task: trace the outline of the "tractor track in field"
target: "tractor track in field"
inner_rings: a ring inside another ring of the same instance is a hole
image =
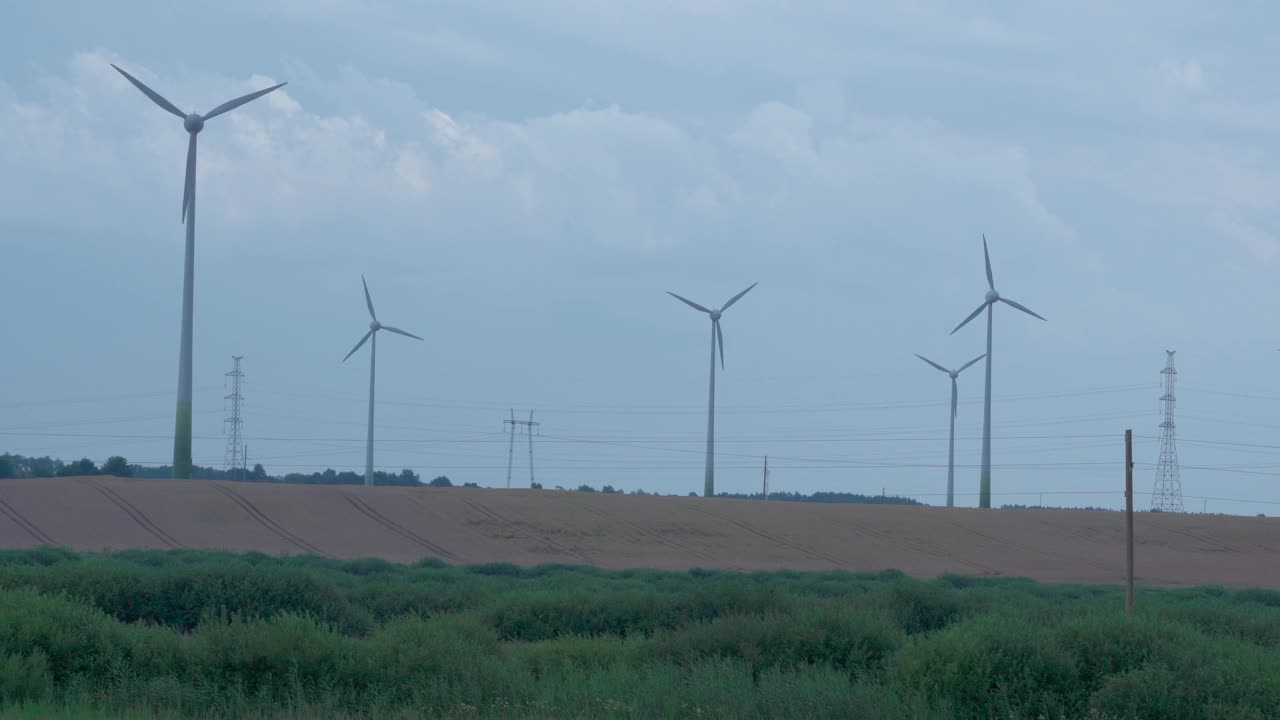
[[[92,479],[82,479],[82,483],[95,489],[129,516],[138,525],[161,542],[171,548],[185,548],[184,544],[174,538],[158,526],[139,509],[112,489]]]
[[[593,513],[611,522],[623,525],[660,544],[688,554],[700,560],[710,561],[710,557],[700,551],[674,540],[664,537],[656,531],[651,530],[631,521],[585,503],[580,503],[567,497],[563,494],[554,496],[565,503]]]
[[[1213,547],[1222,552],[1237,553],[1241,553],[1240,549],[1231,545],[1193,531],[1173,528],[1156,523],[1151,523],[1149,517],[1146,522],[1152,526],[1164,531],[1184,536]]]
[[[942,521],[959,529],[1015,551],[1029,552],[1060,561],[1068,558],[1058,553],[1032,547],[998,537],[964,524],[960,522],[943,518]],[[1122,572],[1119,568],[1111,567],[1086,556],[1083,561],[1095,568],[1109,573]]]
[[[471,500],[463,498],[462,502],[491,521],[514,530],[516,524],[498,513]],[[593,564],[590,558],[581,552],[567,547],[548,537],[531,538],[526,534],[522,539],[538,539],[559,552],[576,558],[589,565]]]
[[[0,513],[12,520],[13,522],[39,542],[48,545],[56,545],[56,542],[31,521],[26,518],[18,511],[10,505],[7,501],[0,499]]]
[[[350,493],[343,493],[344,497],[356,510],[383,527],[433,553],[438,557],[451,559],[457,562],[464,562],[457,555],[437,544],[417,534],[383,515],[371,506],[364,500]]]
[[[961,558],[923,543],[906,538],[896,538],[887,533],[854,523],[849,521],[848,525],[857,533],[883,541],[892,546],[901,546],[913,551],[949,562],[956,562],[979,571],[984,575],[1000,575],[1000,572],[986,565]]]
[[[824,560],[834,565],[838,568],[844,568],[845,562],[826,554],[804,546],[755,527],[744,522],[692,505],[690,507],[698,512],[731,524],[748,533],[772,543],[791,549],[809,557]]]
[[[296,547],[307,552],[325,557],[332,558],[331,554],[320,549],[304,539],[285,529],[260,510],[250,501],[239,493],[219,483],[213,483],[214,487],[228,497],[258,523],[281,539],[292,544]]]

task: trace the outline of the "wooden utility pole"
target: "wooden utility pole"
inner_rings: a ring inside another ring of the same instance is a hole
[[[767,455],[764,458],[763,476],[762,487],[762,499],[767,501],[768,497],[768,477],[769,473],[768,466],[768,460]]]
[[[1134,606],[1134,544],[1133,521],[1133,473],[1132,430],[1125,430],[1125,454],[1126,536],[1127,546],[1126,553],[1127,579],[1125,607],[1126,617],[1132,617]]]

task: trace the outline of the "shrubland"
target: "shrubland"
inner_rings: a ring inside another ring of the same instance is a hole
[[[924,582],[898,573],[605,570],[557,564],[526,568],[503,564],[452,567],[431,559],[415,564],[189,551],[126,551],[92,555],[40,548],[0,552],[0,713],[5,717],[225,717],[270,718],[355,717],[705,718],[1148,719],[1274,718],[1280,710],[1280,591],[1209,588],[1139,591],[1135,618],[1125,619],[1121,588],[1046,585],[1019,579],[945,576]]]

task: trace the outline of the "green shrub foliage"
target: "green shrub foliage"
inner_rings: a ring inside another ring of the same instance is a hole
[[[1276,592],[1205,587],[1173,591],[1141,590],[1136,617],[1125,619],[1120,588],[1041,585],[1024,579],[947,576],[925,582],[896,572],[844,573],[612,570],[563,565],[454,567],[435,561],[402,565],[374,559],[350,560],[187,551],[132,551],[92,555],[42,548],[0,552],[0,717],[453,718],[457,717],[864,718],[1105,720],[1275,718],[1280,704],[1280,610]]]

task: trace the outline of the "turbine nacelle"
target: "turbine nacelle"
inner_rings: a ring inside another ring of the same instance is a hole
[[[722,369],[724,364],[723,353],[723,334],[719,324],[723,312],[734,304],[759,283],[754,283],[730,299],[721,307],[717,309],[708,308],[669,291],[668,294],[696,310],[708,315],[712,323],[713,358],[718,347],[720,355]]]
[[[1019,303],[1001,296],[994,286],[994,281],[987,243],[984,235],[983,243],[985,271],[988,282],[989,290],[985,293],[983,303],[950,332],[953,334],[974,319],[984,310],[988,310],[998,302],[1002,302],[1024,313],[1045,321],[1045,318]]]
[[[184,114],[175,105],[117,66],[111,64],[116,70],[140,91],[161,108],[175,116],[183,119],[184,127],[190,135],[187,156],[182,208],[182,221],[187,222],[189,208],[193,207],[195,190],[197,145],[196,136],[204,127],[205,121],[234,109],[281,87],[288,83],[281,83],[240,97],[219,105],[204,115],[194,112]]]
[[[371,317],[369,325],[369,329],[366,333],[342,361],[344,362],[370,339],[377,332],[384,329],[389,332],[420,340],[423,338],[398,328],[382,324],[377,319],[364,277],[362,276],[362,285],[365,295],[367,308]]]

